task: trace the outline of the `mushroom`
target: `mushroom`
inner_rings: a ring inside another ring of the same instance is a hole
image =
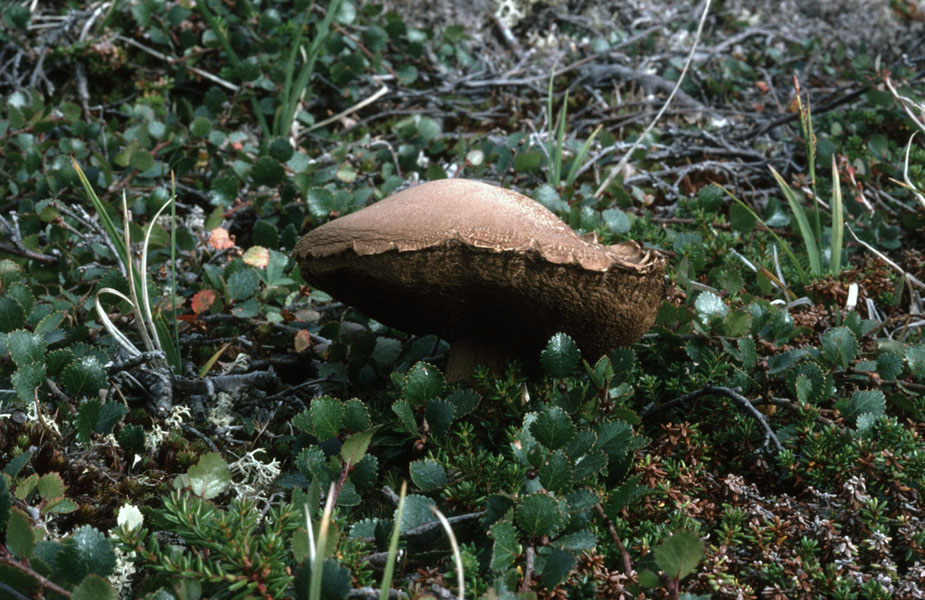
[[[562,331],[573,337],[587,360],[594,360],[618,346],[636,341],[651,325],[664,294],[665,256],[631,241],[609,246],[599,244],[595,236],[580,236],[541,204],[516,192],[473,180],[446,179],[416,185],[356,212],[331,221],[305,234],[293,250],[305,281],[379,321],[409,333],[433,333],[451,342],[447,373],[448,380],[468,379],[477,363],[496,368],[506,357],[517,356],[533,363],[552,334]]]

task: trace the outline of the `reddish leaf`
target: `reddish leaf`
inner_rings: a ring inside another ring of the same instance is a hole
[[[303,329],[298,331],[295,335],[294,342],[295,350],[299,353],[303,352],[311,346],[311,340],[310,335],[308,330]]]
[[[212,290],[201,290],[194,295],[192,301],[192,310],[198,315],[207,311],[213,304],[216,298],[216,293]]]
[[[209,243],[215,250],[223,250],[234,247],[234,243],[229,236],[228,231],[220,226],[211,231],[209,239]]]

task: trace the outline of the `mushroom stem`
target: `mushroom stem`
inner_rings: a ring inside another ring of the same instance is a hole
[[[465,338],[451,343],[446,369],[446,377],[448,382],[471,380],[475,367],[479,365],[487,367],[493,374],[500,375],[505,361],[516,354],[511,354],[510,349],[499,345],[497,341],[491,341],[474,338]]]

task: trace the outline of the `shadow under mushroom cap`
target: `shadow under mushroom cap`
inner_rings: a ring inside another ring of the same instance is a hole
[[[666,257],[655,251],[642,249],[635,241],[607,247],[577,234],[544,206],[516,192],[470,180],[441,180],[412,187],[350,215],[338,218],[304,235],[293,251],[305,281],[384,323],[407,332],[436,334],[451,341],[473,339],[497,344],[515,353],[536,353],[552,334],[562,330],[572,336],[590,361],[616,347],[633,342],[648,329],[663,298]]]

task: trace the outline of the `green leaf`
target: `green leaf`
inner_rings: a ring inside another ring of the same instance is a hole
[[[314,435],[314,427],[311,418],[311,414],[310,410],[304,410],[292,418],[291,422],[293,426],[304,433],[311,435]]]
[[[321,396],[312,400],[310,408],[315,437],[320,441],[324,441],[338,436],[343,428],[345,410],[343,403],[339,400],[325,396]]]
[[[408,432],[415,436],[420,435],[413,410],[408,402],[401,400],[393,403],[392,409],[398,416],[403,425]]]
[[[406,400],[413,406],[422,406],[427,400],[440,396],[445,388],[445,381],[442,373],[435,367],[424,362],[417,362],[406,374],[402,391],[402,399]]]
[[[447,484],[447,477],[444,469],[438,462],[428,459],[414,461],[410,463],[409,468],[411,479],[418,488],[424,491],[431,491],[439,489],[443,487]]]
[[[401,523],[400,530],[402,534],[406,534],[410,531],[437,519],[430,507],[435,506],[435,502],[431,499],[423,496],[411,494],[406,497],[403,513],[401,516]],[[398,519],[397,509],[392,519]]]
[[[656,564],[670,579],[681,580],[693,571],[703,556],[703,543],[695,533],[686,530],[682,530],[675,533],[653,550]]]
[[[570,553],[558,548],[553,548],[546,557],[543,567],[541,581],[543,587],[550,589],[554,588],[567,577],[569,573],[575,565],[575,559]]]
[[[903,368],[903,362],[901,357],[893,353],[888,352],[880,355],[877,360],[877,372],[880,377],[885,380],[895,380],[901,375]]]
[[[117,423],[128,413],[128,407],[119,402],[108,402],[100,408],[99,414],[93,427],[95,432],[101,435],[105,435],[110,434]]]
[[[807,375],[801,373],[794,379],[794,387],[796,394],[797,400],[802,403],[808,403],[812,401],[813,383]]]
[[[42,362],[47,348],[47,344],[43,336],[29,332],[25,330],[16,330],[11,332],[7,336],[7,347],[14,362],[17,366],[21,366],[35,362]]]
[[[561,493],[567,491],[572,482],[572,469],[571,462],[565,454],[560,449],[549,456],[547,463],[540,468],[538,473],[540,481],[544,488],[550,491]]]
[[[312,216],[317,219],[326,219],[339,212],[342,208],[331,191],[325,188],[316,188],[308,189],[306,203]]]
[[[227,279],[227,287],[230,299],[234,301],[242,300],[251,296],[258,290],[259,278],[257,272],[249,268],[236,271]]]
[[[596,474],[603,472],[607,465],[608,461],[607,455],[600,451],[594,451],[582,457],[574,463],[574,482],[581,482]]]
[[[66,487],[61,476],[57,473],[47,473],[40,478],[37,486],[37,490],[41,498],[46,501],[63,495]]]
[[[264,156],[259,158],[254,165],[251,173],[254,183],[259,186],[261,185],[271,187],[281,184],[285,176],[285,171],[283,165],[278,161],[272,158]]]
[[[65,388],[75,397],[88,396],[96,396],[100,390],[108,386],[106,372],[98,360],[93,356],[84,356],[73,361],[62,373],[62,382]]]
[[[142,172],[149,170],[155,165],[155,160],[152,154],[145,150],[136,150],[131,155],[129,164],[132,168]]]
[[[597,437],[595,448],[615,458],[621,458],[627,453],[643,447],[645,443],[644,439],[635,435],[633,428],[628,422],[616,420],[602,422],[596,429]]]
[[[207,117],[199,116],[194,119],[190,125],[189,129],[191,136],[199,138],[206,136],[209,132],[211,128],[211,122]]]
[[[68,582],[77,583],[81,581],[88,575],[93,574],[106,577],[113,573],[116,562],[116,557],[111,542],[107,537],[92,526],[86,525],[76,530],[62,542],[62,547],[57,557],[57,570]]]
[[[440,398],[432,398],[427,401],[425,413],[428,423],[434,435],[444,435],[448,430],[450,425],[455,417],[454,406],[449,400]]]
[[[87,575],[81,582],[71,593],[71,600],[116,600],[118,597],[116,591],[107,580],[97,575]]]
[[[629,232],[631,225],[629,218],[622,210],[615,208],[603,210],[601,215],[605,223],[612,232],[619,235],[625,234]]]
[[[20,367],[12,376],[12,384],[18,395],[23,402],[30,403],[34,401],[34,395],[35,389],[44,383],[46,376],[45,364],[41,363],[33,363]]]
[[[575,434],[575,427],[566,412],[561,407],[552,407],[537,416],[536,420],[530,425],[530,432],[536,440],[551,450],[555,450],[564,447],[571,441]]]
[[[738,203],[731,203],[729,210],[729,216],[730,224],[733,230],[743,234],[751,233],[755,228],[757,221],[756,215]]]
[[[10,332],[24,326],[26,319],[26,315],[22,306],[13,297],[5,296],[0,296],[0,333]]]
[[[553,537],[563,528],[565,519],[560,509],[559,503],[555,498],[548,494],[540,492],[526,497],[515,507],[514,518],[518,527],[524,534],[537,537],[545,535]]]
[[[514,526],[510,521],[500,521],[490,528],[490,534],[494,541],[491,555],[490,568],[493,572],[501,572],[505,571],[512,566],[514,562],[521,552],[521,547],[518,541],[518,536],[517,531]]]
[[[9,514],[8,521],[6,527],[6,546],[19,560],[25,561],[31,558],[35,546],[36,540],[34,531],[31,525],[31,521],[26,513],[17,508],[13,508]]]
[[[919,378],[925,375],[925,344],[921,344],[908,348],[906,352],[906,359],[910,372],[913,377]]]
[[[605,506],[605,513],[612,519],[616,519],[621,511],[637,498],[647,495],[651,491],[647,487],[638,485],[641,476],[635,475],[609,492],[609,497]]]
[[[118,433],[117,438],[119,446],[131,457],[131,455],[143,455],[145,451],[144,440],[144,429],[142,425],[137,425],[127,424]]]
[[[320,576],[320,593],[315,599],[310,594],[313,564],[311,560],[305,560],[302,565],[296,570],[293,585],[293,597],[297,600],[345,600],[352,588],[350,571],[333,558],[326,558],[322,564]],[[250,597],[243,593],[240,597]]]
[[[551,338],[546,347],[541,353],[540,362],[546,374],[554,378],[564,378],[573,373],[576,369],[581,358],[580,350],[570,336],[564,333],[557,333]]]
[[[0,475],[0,531],[5,531],[6,529],[10,514],[10,510],[12,505],[12,496],[7,478]]]
[[[446,399],[453,405],[454,411],[454,418],[458,419],[472,412],[479,404],[481,397],[478,392],[470,389],[457,389],[450,394]]]
[[[189,487],[194,494],[206,500],[214,498],[223,493],[231,483],[231,471],[227,464],[220,454],[213,451],[200,457],[198,463],[189,469],[187,474]]]
[[[725,317],[722,328],[725,335],[731,337],[737,337],[747,334],[750,330],[752,322],[752,316],[749,312],[742,310],[734,310]]]
[[[541,164],[543,156],[540,150],[535,148],[526,148],[518,152],[515,156],[513,165],[515,170],[519,172],[526,172],[538,169]]]
[[[368,430],[371,425],[368,409],[364,403],[358,399],[354,398],[344,402],[344,408],[343,427],[351,432],[360,432]]]
[[[378,473],[378,460],[373,454],[366,454],[362,459],[353,466],[349,476],[351,481],[353,481],[356,487],[365,490],[371,489],[375,484]]]
[[[709,327],[713,322],[722,320],[728,313],[729,309],[720,297],[710,291],[700,292],[695,302],[695,307],[698,318],[705,327]]]
[[[757,364],[757,358],[756,345],[754,339],[747,337],[744,337],[737,339],[737,346],[741,356],[743,367],[747,372],[751,372]]]
[[[850,367],[851,363],[856,356],[858,351],[858,344],[857,339],[852,331],[846,327],[839,327],[828,330],[822,335],[822,353],[829,363],[843,369]]]
[[[421,117],[417,124],[417,132],[423,139],[429,141],[435,139],[441,132],[441,127],[439,123],[431,118]]]
[[[357,464],[365,455],[371,440],[373,432],[365,432],[361,433],[356,433],[348,437],[341,446],[341,457],[352,465]]]
[[[882,391],[878,390],[859,390],[854,392],[844,412],[846,418],[853,419],[867,413],[877,416],[885,414],[886,404],[885,397]]]

